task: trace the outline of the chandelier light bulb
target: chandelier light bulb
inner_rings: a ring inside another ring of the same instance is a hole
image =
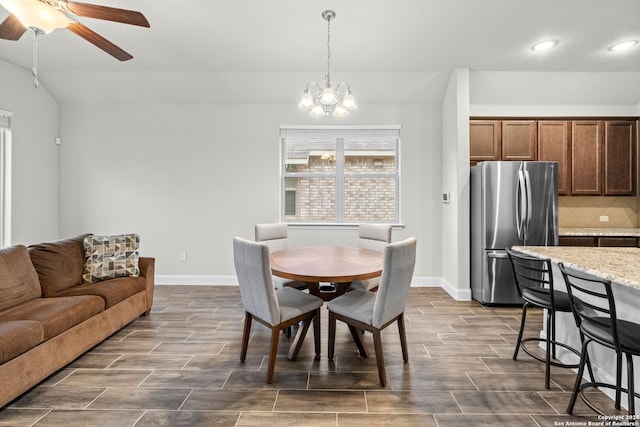
[[[343,98],[342,106],[348,110],[353,110],[357,109],[357,106],[354,99],[353,95],[349,91]]]
[[[309,113],[311,116],[318,117],[326,115],[324,109],[321,104],[317,103],[312,107],[312,108]]]
[[[301,108],[305,109],[309,109],[313,107],[314,105],[314,101],[313,97],[309,92],[309,90],[305,90],[300,101],[299,106]]]
[[[337,117],[341,117],[345,116],[349,114],[349,111],[345,107],[343,103],[338,103],[335,107],[333,114],[333,116]]]
[[[338,99],[335,92],[332,88],[328,87],[326,87],[323,91],[322,96],[320,100],[320,103],[324,105],[334,105],[338,103]]]

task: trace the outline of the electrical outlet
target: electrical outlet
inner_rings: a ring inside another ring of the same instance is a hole
[[[607,222],[609,221],[609,217],[606,215],[601,215],[599,218],[600,222]]]
[[[186,262],[187,260],[187,252],[185,251],[179,253],[179,258],[180,262]]]

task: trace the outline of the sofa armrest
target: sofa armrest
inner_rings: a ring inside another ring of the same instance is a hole
[[[147,305],[147,309],[144,315],[148,315],[151,309],[153,301],[154,286],[155,280],[155,258],[145,257],[140,257],[139,262],[140,276],[146,278],[146,289]]]

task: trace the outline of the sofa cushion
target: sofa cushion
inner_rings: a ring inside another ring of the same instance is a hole
[[[38,275],[44,296],[50,296],[61,290],[80,284],[84,265],[84,249],[83,244],[84,238],[90,234],[84,234],[72,238],[33,245],[29,246],[29,253]]]
[[[33,299],[38,299],[41,295],[41,290],[36,271],[29,257],[28,251],[26,247],[22,245],[18,245],[0,250],[0,310],[8,309]]]
[[[105,310],[105,304],[103,299],[97,296],[75,296],[73,297],[62,297],[40,298],[33,299],[13,308],[0,312],[0,322],[16,320],[31,320],[39,322],[42,326],[44,333],[44,339],[47,340],[55,336],[93,316]]]
[[[105,236],[87,236],[84,240],[84,249],[85,253],[84,262],[84,270],[82,276],[83,283],[94,283],[99,281],[121,277],[131,276],[135,277],[140,275],[138,245],[139,247],[139,236],[135,234],[125,234],[127,235]]]
[[[0,364],[24,353],[44,341],[44,334],[42,326],[39,322],[26,320],[16,321],[0,322]]]
[[[89,284],[83,284],[63,290],[55,294],[56,297],[61,296],[94,295],[102,297],[105,301],[106,309],[141,291],[145,291],[146,287],[146,278],[140,277],[125,277]]]

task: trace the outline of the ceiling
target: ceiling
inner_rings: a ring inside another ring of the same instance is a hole
[[[321,17],[322,10],[333,9],[338,15],[331,25],[331,65],[333,81],[348,80],[359,103],[408,103],[437,101],[441,97],[452,68],[463,67],[478,70],[509,71],[579,71],[640,72],[640,45],[623,54],[609,51],[609,45],[624,39],[640,39],[640,0],[630,0],[238,0],[230,1],[208,0],[85,0],[89,3],[142,11],[152,25],[150,29],[90,19],[78,20],[132,54],[135,59],[120,62],[65,29],[39,37],[38,61],[41,84],[60,102],[273,103],[296,102],[308,80],[323,80],[326,64],[326,22]],[[0,58],[27,70],[32,68],[32,37],[29,31],[17,42],[0,40]],[[533,52],[530,47],[536,42],[548,38],[559,40],[558,47],[546,52]],[[0,20],[8,14],[0,9]]]

